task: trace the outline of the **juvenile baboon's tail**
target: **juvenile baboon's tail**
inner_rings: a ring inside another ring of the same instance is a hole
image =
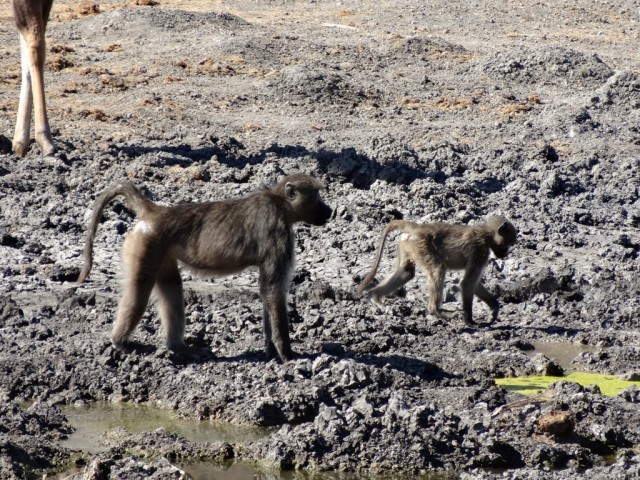
[[[374,264],[370,272],[369,273],[357,288],[356,292],[359,296],[364,290],[368,286],[375,276],[382,256],[384,247],[388,234],[396,230],[399,230],[405,232],[410,232],[415,228],[416,224],[413,222],[402,220],[394,220],[389,222],[383,231],[378,247]]]
[[[104,191],[95,200],[86,236],[83,254],[84,264],[81,272],[76,283],[80,284],[86,279],[92,269],[93,253],[93,245],[94,239],[103,210],[110,201],[119,196],[124,196],[126,205],[133,210],[137,216],[153,208],[155,204],[143,195],[141,191],[130,181],[123,181],[109,187]]]

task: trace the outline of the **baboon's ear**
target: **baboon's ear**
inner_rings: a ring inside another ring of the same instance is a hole
[[[290,182],[288,182],[285,186],[285,194],[288,199],[292,199],[294,197],[296,193],[296,189],[294,185]]]

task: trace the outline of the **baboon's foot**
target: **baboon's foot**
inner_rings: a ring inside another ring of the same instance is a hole
[[[289,349],[288,351],[279,353],[278,356],[282,362],[283,364],[288,362],[292,360],[297,356],[293,350]]]
[[[169,346],[167,347],[172,353],[190,361],[196,361],[214,357],[213,353],[209,347],[201,347],[188,345],[184,343],[176,346]]]
[[[469,327],[475,328],[479,325],[475,322],[473,320],[470,316],[466,315],[463,315],[464,323]]]
[[[492,308],[490,322],[491,323],[495,322],[498,318],[500,308],[498,307],[500,306],[496,306]]]
[[[273,359],[280,359],[284,363],[289,361],[296,357],[295,352],[290,348],[281,349],[279,352],[275,346],[271,344],[265,348],[265,360],[269,361]]]
[[[379,296],[374,293],[371,292],[371,291],[367,291],[369,292],[366,292],[366,297],[369,302],[375,307],[378,313],[383,313],[385,312],[387,308],[384,304]]]
[[[117,349],[126,354],[136,353],[141,354],[147,354],[152,353],[156,351],[156,347],[153,345],[144,344],[139,342],[126,340],[122,342],[112,342],[113,346]]]

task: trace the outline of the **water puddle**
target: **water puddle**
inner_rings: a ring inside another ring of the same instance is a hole
[[[136,433],[153,430],[162,427],[191,441],[202,443],[209,442],[225,441],[231,443],[246,441],[258,440],[269,435],[274,429],[232,425],[228,423],[212,421],[201,421],[190,419],[180,418],[173,411],[142,405],[123,403],[96,402],[89,405],[80,407],[70,406],[60,406],[62,411],[76,431],[61,443],[64,447],[92,453],[96,453],[107,449],[101,442],[101,437],[104,433],[117,427],[121,427],[132,433]]]
[[[592,346],[576,343],[558,342],[548,342],[534,341],[532,343],[535,349],[525,352],[530,357],[540,353],[544,354],[547,358],[555,360],[563,369],[567,373],[573,371],[572,364],[573,360],[581,353],[586,352],[593,352],[597,350],[597,348]]]
[[[244,463],[233,463],[228,468],[223,466],[201,463],[202,464],[180,467],[195,480],[244,480],[251,479],[274,480],[451,480],[459,478],[458,474],[439,473],[435,474],[413,475],[391,474],[384,476],[371,476],[363,474],[340,472],[315,472],[293,471],[282,471],[271,469],[265,469]]]
[[[275,429],[237,426],[222,422],[193,420],[178,417],[175,412],[144,405],[121,403],[96,402],[86,406],[59,406],[76,431],[68,439],[61,442],[64,447],[94,454],[108,449],[101,443],[101,438],[107,431],[121,427],[132,433],[151,431],[163,427],[194,442],[210,442],[223,441],[235,443],[258,440],[269,435]],[[235,480],[258,479],[282,480],[449,480],[458,477],[452,474],[432,474],[404,476],[400,475],[374,476],[353,473],[282,471],[262,467],[251,463],[235,462],[225,463],[196,462],[176,465],[194,480]],[[47,479],[67,479],[80,478],[82,470],[75,469],[55,474],[46,475]]]

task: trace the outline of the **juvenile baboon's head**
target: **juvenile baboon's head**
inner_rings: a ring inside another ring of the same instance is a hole
[[[322,185],[319,181],[308,175],[304,174],[297,174],[286,177],[278,186],[282,186],[284,197],[289,204],[294,222],[302,222],[317,226],[322,226],[328,221],[332,213],[332,209],[324,201],[320,195],[320,190],[322,190]]]
[[[511,246],[512,246],[516,243],[517,235],[517,231],[513,224],[505,218],[501,216],[495,216],[489,218],[487,221],[487,225],[493,233],[493,241],[492,250],[497,258],[502,259],[506,257]]]

